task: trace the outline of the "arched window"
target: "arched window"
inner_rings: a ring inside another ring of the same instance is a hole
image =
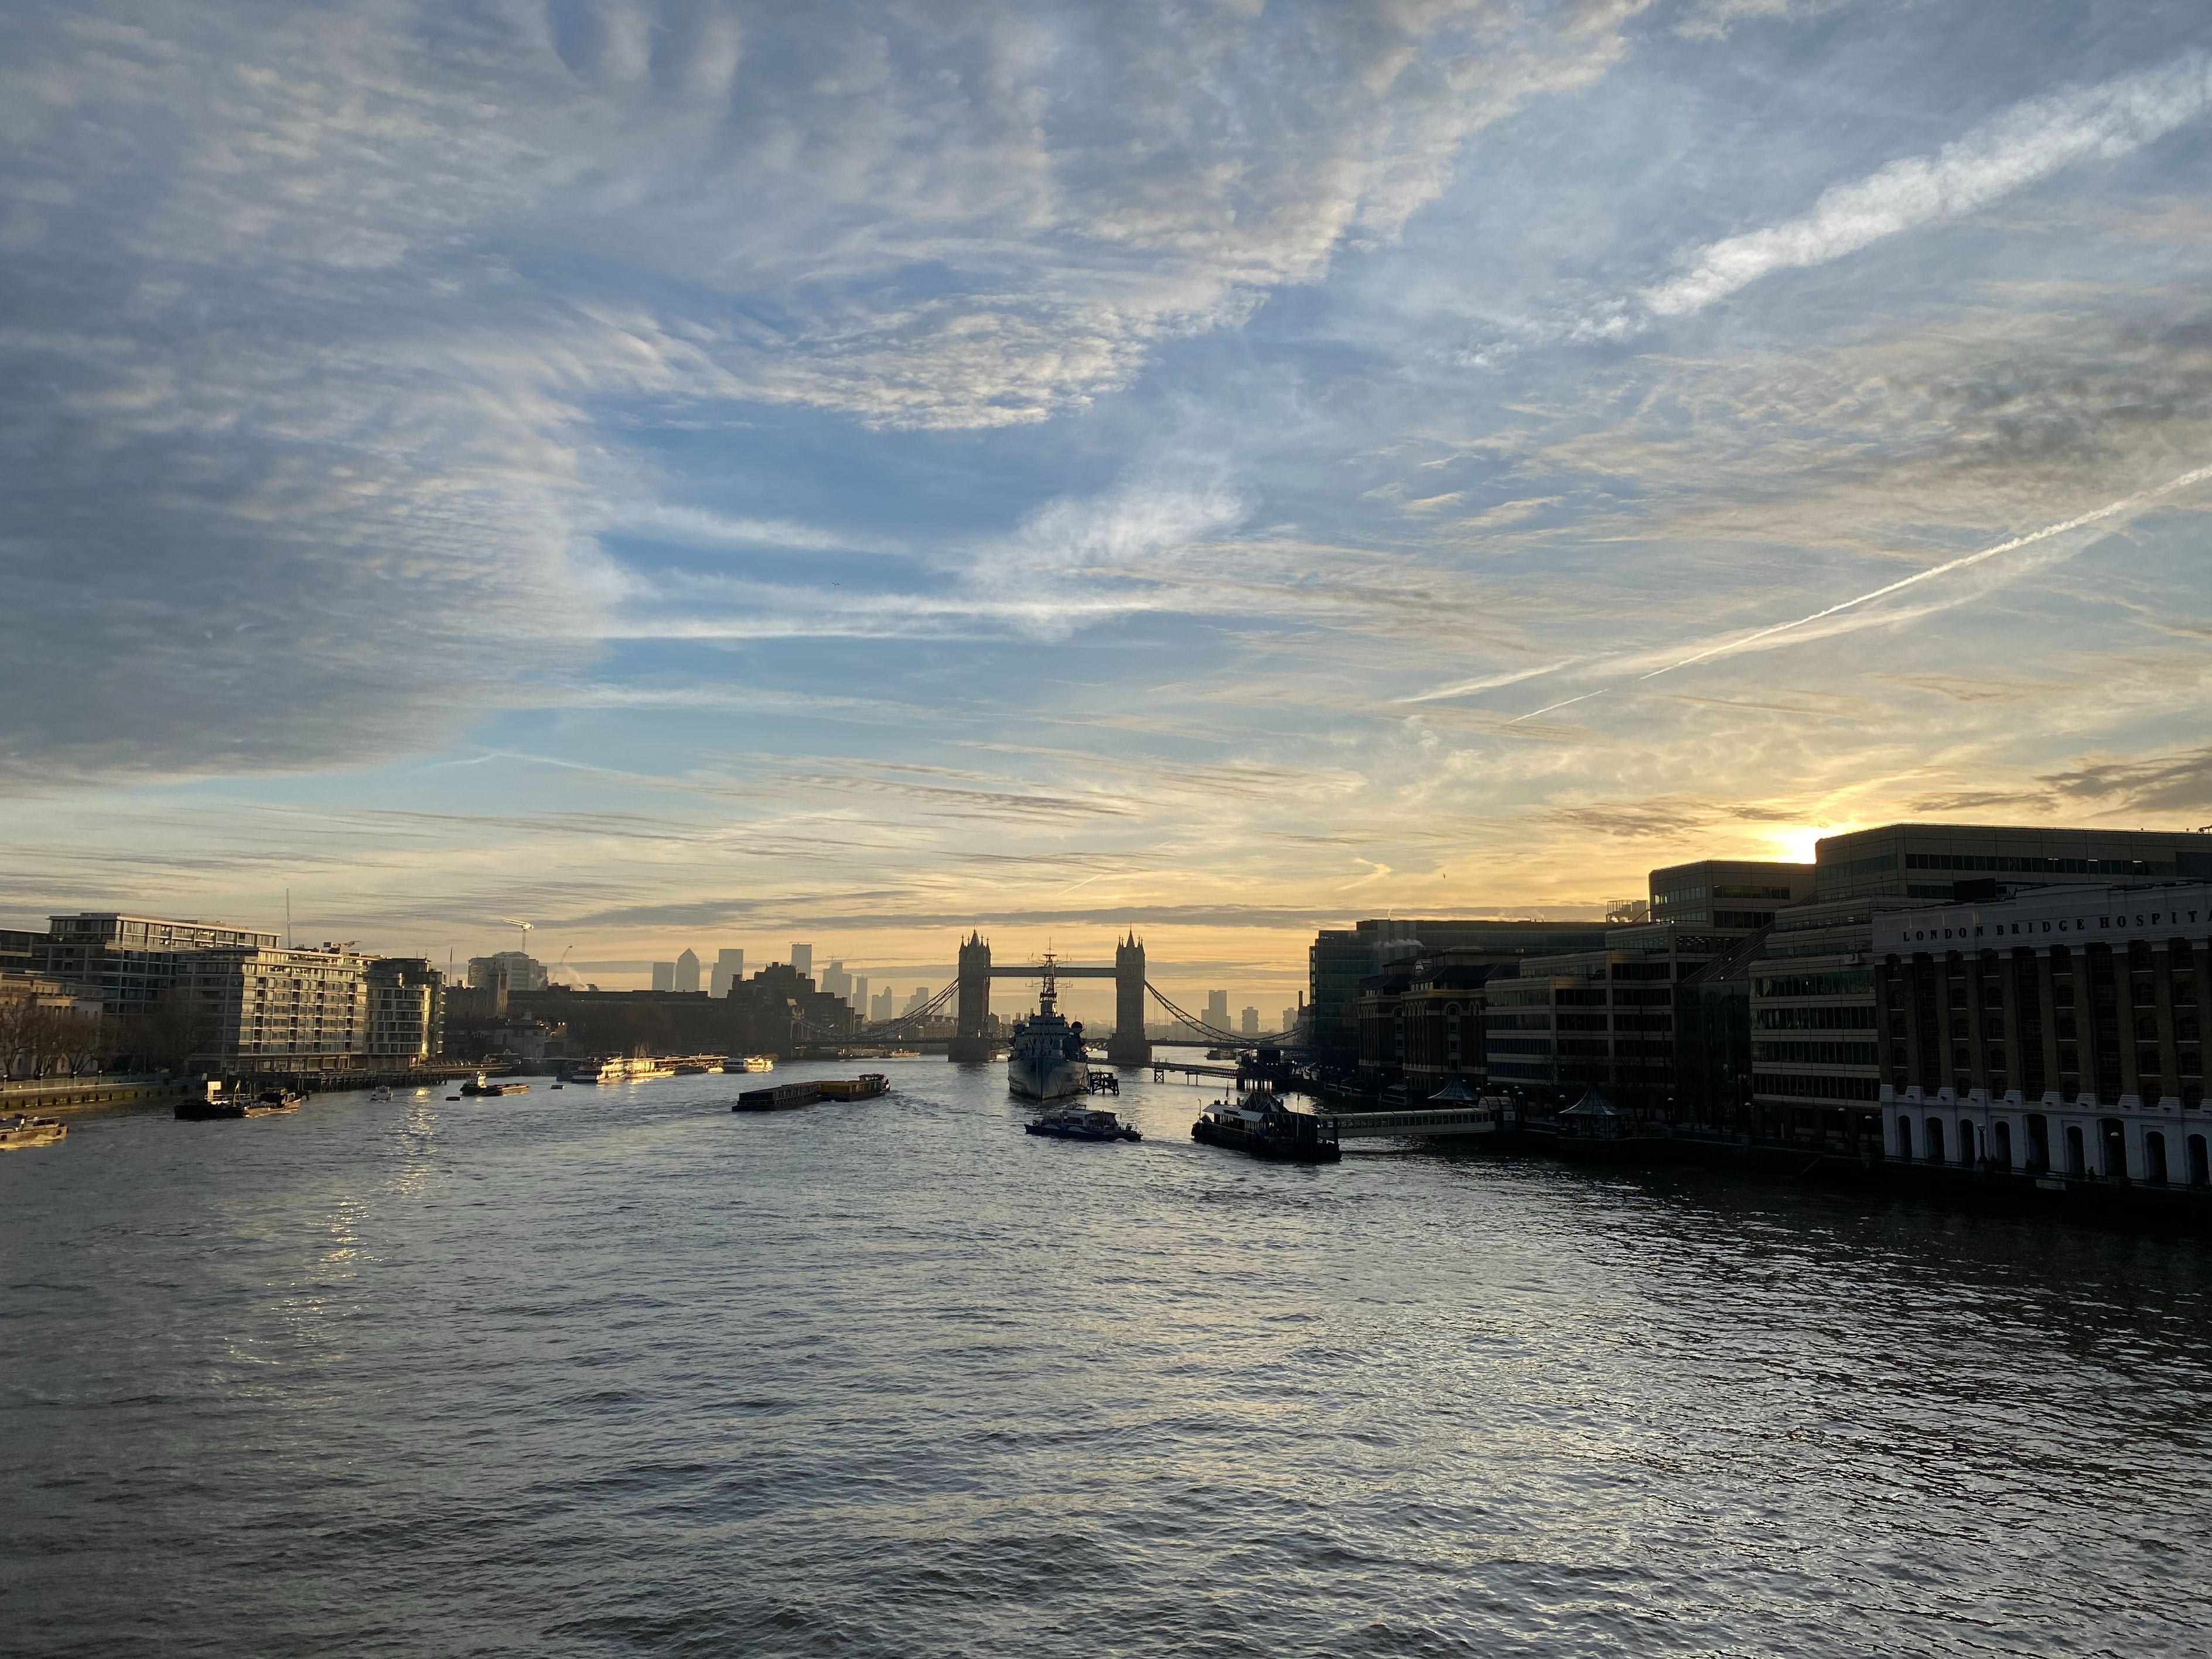
[[[1909,1162],[1913,1158],[1912,1126],[1910,1118],[1900,1114],[1897,1120],[1898,1153],[1900,1158]]]
[[[2208,1157],[2207,1136],[2201,1134],[2189,1136],[2186,1146],[2189,1184],[2193,1187],[2203,1188],[2212,1185],[2212,1157]]]
[[[2002,1169],[2011,1170],[2014,1166],[2011,1125],[2008,1121],[2001,1120],[1991,1126],[1992,1160]]]
[[[2143,1137],[2145,1179],[2152,1184],[2164,1185],[2168,1181],[2165,1137],[2160,1131],[2149,1131]]]
[[[1926,1157],[1929,1162],[1940,1164],[1946,1160],[1944,1127],[1942,1120],[1931,1117],[1925,1122]]]

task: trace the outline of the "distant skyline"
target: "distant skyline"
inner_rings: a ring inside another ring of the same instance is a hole
[[[740,944],[753,971],[803,938],[882,985],[941,984],[959,933],[980,925],[1000,957],[1098,954],[1133,926],[1171,985],[1221,987],[1266,1010],[1291,1000],[1314,929],[1382,914],[1597,916],[1657,866],[1704,856],[1806,857],[1817,835],[1907,817],[2178,829],[2211,821],[2212,16],[2200,3],[2091,8],[2015,0],[1644,0],[794,7],[681,0],[149,7],[33,2],[0,15],[0,578],[1,926],[96,907],[280,926],[439,960],[509,948],[642,985],[653,961]]]

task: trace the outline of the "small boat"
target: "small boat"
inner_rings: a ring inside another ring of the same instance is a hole
[[[752,1055],[733,1060],[727,1063],[726,1069],[741,1071],[750,1073],[771,1071],[775,1064],[772,1056]]]
[[[394,1098],[392,1090],[388,1085],[378,1085],[371,1090],[369,1097],[372,1102],[390,1102]]]
[[[890,1084],[885,1074],[871,1073],[852,1079],[823,1079],[817,1085],[820,1098],[825,1100],[854,1101],[878,1097],[888,1092]]]
[[[243,1116],[252,1117],[296,1111],[303,1103],[304,1096],[298,1092],[277,1088],[271,1088],[264,1091],[252,1100],[243,1103]]]
[[[820,1084],[813,1082],[799,1082],[744,1091],[732,1108],[732,1112],[751,1112],[790,1109],[815,1103],[822,1097]]]
[[[1218,1100],[1192,1125],[1193,1139],[1275,1161],[1322,1163],[1340,1161],[1341,1154],[1335,1120],[1290,1110],[1272,1091],[1261,1088],[1235,1101]]]
[[[57,1118],[19,1114],[0,1116],[0,1150],[10,1150],[52,1145],[64,1139],[67,1132],[66,1126]]]
[[[1133,1126],[1122,1123],[1113,1111],[1101,1109],[1066,1108],[1041,1117],[1024,1126],[1027,1134],[1081,1141],[1142,1140],[1142,1134]]]
[[[494,1083],[488,1080],[485,1073],[479,1073],[474,1080],[461,1085],[459,1094],[465,1097],[495,1097],[509,1094],[526,1092],[529,1087],[526,1084]]]

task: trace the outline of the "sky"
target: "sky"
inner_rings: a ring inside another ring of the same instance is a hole
[[[444,959],[528,942],[568,979],[628,988],[685,946],[781,960],[795,939],[900,989],[944,981],[957,936],[980,927],[1001,960],[1101,960],[1133,928],[1171,996],[1221,987],[1273,1018],[1297,996],[1313,930],[1376,915],[1595,915],[1661,865],[1702,856],[1805,857],[1820,833],[1906,818],[2176,829],[2211,820],[2212,10],[2165,0],[1236,0],[748,4],[706,0],[15,1],[0,20],[0,923],[110,908],[261,925]]]

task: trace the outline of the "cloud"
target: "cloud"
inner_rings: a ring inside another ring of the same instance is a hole
[[[0,525],[12,649],[0,655],[0,773],[26,787],[102,775],[170,775],[353,765],[436,744],[488,708],[525,700],[538,665],[624,635],[656,595],[601,554],[599,536],[628,530],[702,549],[893,551],[827,523],[657,499],[669,478],[630,430],[782,407],[884,428],[966,430],[1033,424],[1127,385],[1164,342],[1243,320],[1272,290],[1319,279],[1343,247],[1387,241],[1449,181],[1464,137],[1547,93],[1583,87],[1618,62],[1641,0],[1554,8],[1473,0],[1370,6],[1107,8],[588,0],[274,7],[236,0],[151,12],[120,0],[27,1],[1,15],[0,430],[12,463]],[[981,574],[1141,560],[1221,522],[1213,505],[1167,498],[1040,514],[977,567]],[[1036,631],[1145,602],[1103,591],[1095,611],[997,589],[881,606],[874,627]],[[804,605],[738,586],[695,635],[736,639],[801,632]]]
[[[1697,313],[1777,271],[1826,264],[1911,228],[1963,216],[2083,161],[2118,159],[2203,116],[2212,106],[2212,57],[2194,49],[2157,68],[2021,102],[1986,121],[1933,155],[1900,159],[1862,179],[1830,188],[1803,216],[1711,243],[1686,255],[1678,275],[1639,292],[1631,305],[1591,325],[1597,334],[1625,332],[1649,319],[1671,319]]]

